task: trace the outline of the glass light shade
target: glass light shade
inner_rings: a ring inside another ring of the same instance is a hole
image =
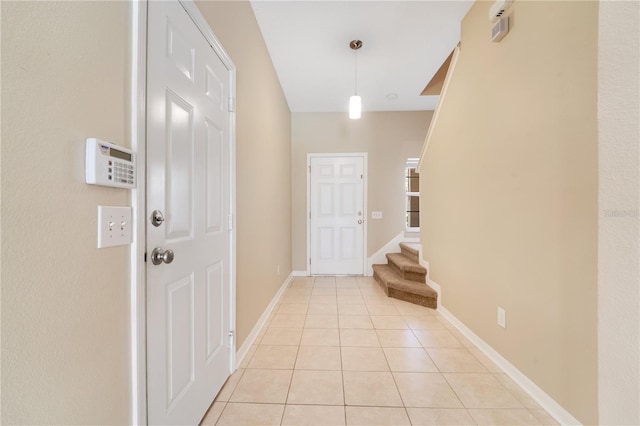
[[[361,97],[357,95],[354,95],[350,97],[349,106],[349,118],[352,119],[359,119],[361,116]]]

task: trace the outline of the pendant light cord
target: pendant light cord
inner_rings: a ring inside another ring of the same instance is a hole
[[[357,48],[355,51],[355,95],[359,94],[358,93],[357,89],[358,89],[357,69]]]
[[[355,58],[354,76],[355,86],[355,93],[356,97],[358,94],[358,90],[357,92],[358,86],[358,61],[357,54],[358,50],[362,47],[362,41],[360,40],[353,40],[349,43],[349,47],[353,50],[354,50]]]

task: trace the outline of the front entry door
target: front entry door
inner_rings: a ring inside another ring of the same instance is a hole
[[[315,275],[362,275],[364,271],[364,231],[365,227],[364,196],[364,155],[339,157],[310,156],[310,227],[310,274]]]
[[[231,145],[229,104],[231,75],[179,1],[149,1],[148,5],[147,124],[147,359],[148,420],[150,424],[198,424],[230,373],[230,350],[229,345],[231,292],[231,244],[228,218],[230,213],[230,153]]]

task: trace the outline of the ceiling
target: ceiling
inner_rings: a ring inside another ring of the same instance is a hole
[[[363,47],[357,52],[358,74],[358,92],[362,97],[363,111],[389,111],[434,110],[438,96],[419,96],[460,39],[460,22],[474,1],[303,1],[283,1],[253,0],[251,4],[290,108],[291,112],[339,112],[348,110],[348,99],[355,91],[355,56],[348,43],[354,39],[363,40]]]

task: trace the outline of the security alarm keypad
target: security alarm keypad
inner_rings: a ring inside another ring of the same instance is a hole
[[[135,188],[135,157],[132,151],[114,144],[94,138],[88,138],[86,142],[86,183],[107,186],[122,188]]]

